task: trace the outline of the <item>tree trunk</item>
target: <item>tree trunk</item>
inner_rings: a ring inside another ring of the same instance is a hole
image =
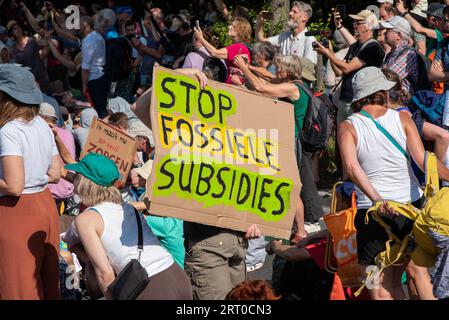
[[[270,31],[270,36],[273,36],[272,32],[276,30],[275,26],[282,24],[285,31],[287,27],[286,23],[288,20],[288,16],[290,9],[290,0],[272,0],[270,7],[270,11],[274,13],[274,18],[271,24],[272,27]]]

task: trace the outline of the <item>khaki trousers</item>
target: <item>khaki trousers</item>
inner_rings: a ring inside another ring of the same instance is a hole
[[[187,240],[187,246],[185,264],[185,270],[191,280],[194,299],[205,300],[223,300],[229,292],[236,286],[244,281],[246,277],[246,273],[245,258],[247,246],[247,242],[243,237],[243,233],[224,230],[218,234],[198,242]]]

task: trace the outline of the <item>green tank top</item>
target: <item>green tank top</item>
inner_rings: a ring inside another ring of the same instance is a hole
[[[304,91],[298,83],[293,83],[297,86],[300,93],[300,98],[297,100],[290,102],[292,103],[294,107],[295,125],[295,137],[298,138],[300,130],[302,130],[304,121],[307,111],[310,99],[310,98]]]

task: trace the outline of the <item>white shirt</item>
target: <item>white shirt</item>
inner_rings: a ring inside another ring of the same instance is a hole
[[[112,267],[117,274],[133,259],[138,259],[138,252],[137,248],[138,240],[138,229],[134,209],[129,205],[124,204],[122,205],[108,202],[104,202],[92,208],[96,210],[102,217],[104,224],[104,231],[100,238]],[[142,215],[139,214],[143,230],[143,242],[144,250],[141,255],[140,263],[146,270],[150,277],[169,268],[174,262],[172,256],[166,249],[162,247],[158,240],[154,235]]]
[[[89,74],[88,81],[95,80],[101,78],[104,74],[103,68],[105,64],[106,56],[106,47],[105,40],[102,35],[101,35],[94,30],[83,39],[82,44],[82,64],[81,66],[83,70],[89,70]]]
[[[371,119],[360,114],[354,114],[348,118],[354,127],[357,135],[357,154],[358,160],[363,170],[366,174],[370,182],[383,199],[404,203],[417,201],[422,195],[418,181],[410,165],[405,157],[392,143],[375,125]],[[388,109],[387,113],[379,118],[375,119],[400,145],[405,150],[407,150],[406,137],[398,112],[394,110]],[[356,186],[357,202],[357,207],[364,209],[372,206],[372,201]]]
[[[306,38],[305,33],[308,31],[307,28],[296,36],[293,36],[293,33],[291,31],[283,32],[279,35],[268,38],[267,41],[276,46],[280,47],[280,53],[283,55],[296,55],[300,57],[308,58],[310,60],[315,64],[317,64],[317,52],[313,51],[312,43],[316,41],[315,37],[311,36]]]
[[[0,129],[0,158],[6,156],[21,156],[24,162],[25,182],[23,194],[31,194],[40,192],[46,188],[48,183],[48,178],[47,173],[51,165],[53,156],[59,154],[55,143],[54,136],[49,126],[41,117],[37,116],[28,123],[17,120],[10,121]],[[2,163],[0,161],[0,178],[4,178]]]

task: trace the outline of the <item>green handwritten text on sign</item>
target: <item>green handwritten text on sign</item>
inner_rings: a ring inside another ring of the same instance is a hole
[[[167,154],[157,165],[155,183],[153,187],[154,196],[169,196],[175,194],[180,198],[193,199],[202,203],[206,207],[223,204],[230,206],[241,211],[253,212],[266,221],[280,221],[287,213],[290,206],[290,196],[294,183],[287,179],[261,175],[230,164],[215,163],[213,160],[207,161],[203,158],[199,161],[195,159],[188,159],[172,158]]]
[[[185,76],[176,75],[159,70],[154,87],[158,101],[157,107],[159,111],[175,115],[182,115],[191,118],[193,114],[206,123],[212,123],[222,125],[226,125],[226,118],[236,113],[236,101],[234,96],[226,91],[213,89],[207,86],[205,89],[201,89],[197,80],[194,80]]]

